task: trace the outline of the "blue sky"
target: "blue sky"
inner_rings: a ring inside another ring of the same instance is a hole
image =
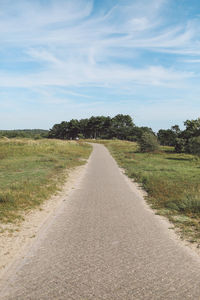
[[[156,131],[161,128],[168,128],[175,124],[183,125],[183,120],[200,118],[200,2],[196,0],[93,0],[0,0],[0,129],[40,128],[49,129],[56,123],[74,118],[80,119],[96,115],[108,115],[113,116],[119,113],[130,114],[137,126],[150,126]]]

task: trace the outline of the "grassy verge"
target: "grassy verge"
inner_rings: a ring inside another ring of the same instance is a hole
[[[84,164],[84,160],[88,158],[91,151],[91,146],[80,142],[71,142],[56,140],[49,140],[45,139],[41,140],[21,139],[14,139],[10,140],[5,138],[0,140],[0,223],[12,223],[22,219],[24,211],[31,209],[37,206],[54,193],[61,185],[64,181],[67,175],[66,170]]]
[[[162,147],[159,153],[150,154],[137,152],[137,144],[124,141],[100,141],[107,146],[111,153],[118,163],[120,167],[124,168],[129,177],[134,179],[141,184],[148,194],[147,201],[153,208],[157,210],[157,213],[168,217],[170,221],[174,223],[182,238],[186,239],[192,242],[200,243],[200,160],[196,157],[192,155],[182,154],[177,154],[173,152],[173,148],[167,147]]]

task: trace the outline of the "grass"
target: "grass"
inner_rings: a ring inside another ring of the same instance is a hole
[[[200,243],[200,160],[195,156],[187,154],[180,154],[174,153],[172,147],[161,147],[161,151],[154,153],[139,153],[138,148],[136,143],[124,141],[107,141],[105,140],[100,142],[106,145],[109,150],[118,163],[125,171],[128,176],[141,184],[148,194],[147,201],[155,210],[156,208],[158,214],[168,217],[178,230],[182,237],[192,242]]]
[[[67,170],[85,163],[84,162],[88,157],[91,151],[91,146],[81,142],[71,142],[56,140],[50,140],[44,139],[40,140],[22,139],[10,139],[4,138],[0,140],[0,220],[1,224],[14,223],[21,220],[25,211],[29,210],[41,204],[46,199],[56,192],[64,181],[67,175],[66,169]]]

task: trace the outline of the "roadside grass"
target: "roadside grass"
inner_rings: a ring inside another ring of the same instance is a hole
[[[125,171],[128,176],[141,184],[148,194],[147,201],[157,212],[156,213],[167,217],[174,225],[181,237],[191,242],[195,242],[200,244],[200,159],[194,155],[173,153],[173,147],[161,147],[160,151],[156,153],[139,153],[137,144],[132,142],[114,140],[112,141],[103,140],[98,142],[103,143],[109,150],[118,163]]]
[[[14,139],[2,138],[0,141],[0,224],[13,223],[17,223],[23,219],[24,212],[33,208],[41,204],[46,199],[59,190],[67,176],[67,171],[74,167],[84,164],[90,153],[92,148],[90,145],[80,142],[55,140],[41,139],[43,140],[21,139]]]

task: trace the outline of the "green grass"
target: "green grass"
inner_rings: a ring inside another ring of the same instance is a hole
[[[0,140],[0,221],[2,224],[15,222],[22,219],[24,212],[33,208],[39,205],[59,189],[66,178],[68,169],[84,164],[84,160],[88,158],[91,151],[91,146],[81,142],[71,142],[56,140],[49,140],[45,139],[41,140],[21,139],[8,139],[4,138]]]
[[[105,140],[100,142],[106,145],[118,163],[120,167],[124,168],[127,175],[141,184],[148,194],[147,201],[153,208],[157,210],[157,214],[167,216],[174,224],[179,231],[182,237],[194,242],[194,241],[200,243],[200,160],[196,157],[192,155],[174,153],[172,147],[161,147],[161,151],[157,153],[139,153],[138,148],[136,143],[124,141],[107,141]]]

